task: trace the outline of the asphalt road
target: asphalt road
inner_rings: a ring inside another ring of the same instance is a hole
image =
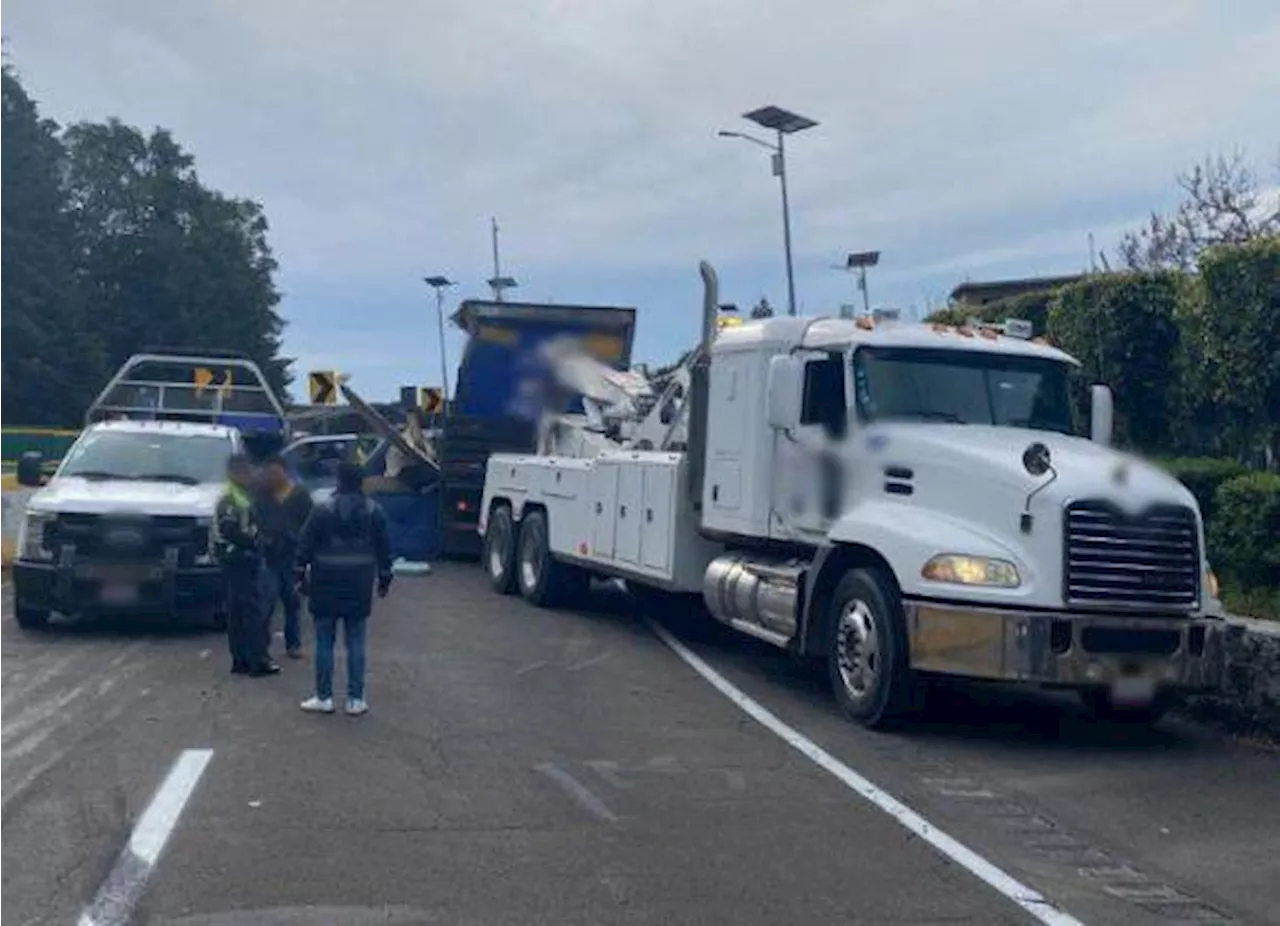
[[[546,612],[489,593],[475,567],[445,564],[426,577],[400,579],[370,626],[369,716],[304,716],[296,706],[309,691],[309,664],[290,662],[278,678],[230,677],[222,638],[198,629],[82,624],[26,635],[11,622],[7,588],[3,629],[3,903],[13,925],[74,923],[88,908],[100,926],[126,922],[188,926],[351,924],[710,923],[1026,923],[1033,917],[761,724],[690,668],[617,593],[601,587],[590,610]],[[955,839],[984,864],[1041,893],[1066,915],[1086,924],[1280,923],[1280,752],[1264,744],[1240,743],[1175,719],[1152,731],[1090,722],[1069,702],[964,688],[932,688],[923,714],[899,734],[867,733],[839,717],[818,673],[764,646],[671,613],[657,618],[732,686]]]

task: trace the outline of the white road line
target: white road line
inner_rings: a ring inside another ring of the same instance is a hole
[[[1059,908],[1038,892],[1020,882],[986,859],[935,826],[926,819],[808,739],[738,688],[656,622],[649,620],[649,625],[658,637],[698,674],[755,720],[876,807],[893,817],[899,824],[928,843],[945,856],[993,888],[1047,926],[1084,926],[1081,922]]]
[[[134,828],[130,840],[92,902],[79,917],[78,926],[126,926],[149,877],[183,810],[214,754],[210,749],[188,749],[181,753]]]
[[[543,763],[535,766],[535,770],[551,779],[559,785],[580,805],[596,816],[609,822],[617,822],[617,817],[597,796],[565,770],[551,763]]]

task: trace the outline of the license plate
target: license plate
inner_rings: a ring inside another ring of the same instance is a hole
[[[1117,679],[1113,682],[1111,696],[1113,702],[1120,705],[1141,706],[1150,703],[1155,693],[1155,683],[1153,679],[1141,676],[1132,676]]]
[[[131,583],[109,582],[103,584],[100,591],[100,599],[104,604],[115,605],[126,605],[135,603],[139,596],[138,585]]]

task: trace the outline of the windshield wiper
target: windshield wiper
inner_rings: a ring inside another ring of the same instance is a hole
[[[187,485],[195,486],[200,484],[200,480],[193,477],[179,474],[169,473],[152,473],[148,474],[141,474],[131,478],[141,481],[148,481],[171,482]]]
[[[966,421],[954,413],[944,411],[932,410],[920,410],[909,413],[909,416],[930,420],[936,420],[957,423],[968,423]]]
[[[126,475],[104,471],[86,470],[63,473],[66,477],[79,478],[89,480],[128,480],[134,478]]]

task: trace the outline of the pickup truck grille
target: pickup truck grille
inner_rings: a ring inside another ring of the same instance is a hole
[[[1186,610],[1196,606],[1199,596],[1199,560],[1197,523],[1193,510],[1180,506],[1158,506],[1137,515],[1127,515],[1104,501],[1088,500],[1071,503],[1066,509],[1064,595],[1068,604],[1148,610]]]
[[[46,531],[45,546],[55,552],[63,546],[72,546],[78,558],[113,561],[161,561],[167,547],[178,547],[180,565],[188,565],[208,548],[208,529],[200,525],[198,518],[185,516],[130,516],[69,513],[59,515]]]

